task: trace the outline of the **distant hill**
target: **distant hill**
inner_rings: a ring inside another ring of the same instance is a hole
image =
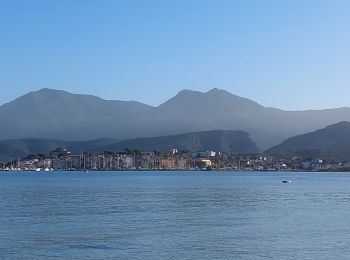
[[[259,151],[256,145],[249,137],[248,133],[241,131],[233,131],[215,130],[213,131],[206,131],[189,133],[177,135],[156,137],[135,139],[108,145],[104,148],[107,151],[113,151],[124,150],[125,148],[149,151],[154,151],[166,152],[173,148],[180,150],[195,151],[206,151],[211,150],[219,152],[255,153]]]
[[[0,141],[0,162],[7,162],[12,160],[18,158],[18,156],[22,159],[30,154],[46,154],[55,149],[61,147],[68,149],[77,153],[84,151],[99,151],[103,147],[109,144],[117,142],[116,140],[110,139],[102,139],[90,141],[82,142],[69,142],[57,140],[41,139],[21,139],[17,140],[12,140]]]
[[[279,145],[273,147],[267,150],[266,153],[273,155],[291,156],[312,157],[333,158],[340,159],[344,159],[348,160],[350,157],[350,122],[340,122],[317,131],[297,136],[290,138]]]
[[[285,111],[273,108],[265,107],[251,100],[237,96],[224,90],[214,89],[204,93],[196,91],[184,90],[159,106],[155,107],[132,101],[109,101],[94,96],[73,94],[61,90],[42,89],[23,96],[7,104],[0,106],[0,140],[31,138],[41,138],[74,141],[86,141],[101,138],[112,138],[121,140],[172,135],[193,132],[217,130],[237,130],[249,133],[253,141],[263,150],[280,143],[290,137],[310,132],[341,121],[350,121],[350,108],[342,108],[323,110],[293,111]]]
[[[167,152],[174,148],[179,150],[198,151],[205,151],[210,150],[226,152],[253,153],[258,151],[256,144],[250,140],[248,133],[241,131],[221,131],[217,130],[213,131],[198,132],[178,135],[147,138],[134,139],[126,141],[118,141],[111,139],[101,139],[92,141],[80,142],[75,142],[44,139],[28,139],[0,141],[0,162],[7,162],[18,157],[23,158],[30,154],[46,154],[58,147],[62,147],[77,153],[84,151],[93,152],[112,151],[122,151],[127,148],[148,151],[154,151]]]

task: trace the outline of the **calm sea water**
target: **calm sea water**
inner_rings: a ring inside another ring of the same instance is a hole
[[[18,174],[0,173],[0,259],[200,259],[350,259],[350,174],[346,173],[213,173],[184,172],[174,173],[64,173],[24,173]],[[281,180],[292,179],[292,184],[282,184]]]

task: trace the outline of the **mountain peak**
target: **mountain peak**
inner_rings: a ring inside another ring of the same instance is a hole
[[[217,109],[219,107],[226,109],[238,111],[240,109],[248,108],[249,110],[253,109],[254,110],[261,109],[262,106],[253,101],[249,100],[249,99],[237,96],[225,90],[214,88],[206,92],[197,91],[185,89],[181,91],[174,97],[163,103],[159,107],[163,108],[166,107],[169,109],[181,110],[196,111],[202,110],[202,111],[207,110],[206,113],[210,113],[213,109]],[[204,110],[203,107],[207,107]]]
[[[39,90],[35,92],[48,92],[59,91],[59,90],[47,88],[42,88]]]
[[[228,92],[228,91],[217,88],[214,88],[206,92],[209,93],[217,93],[220,92],[218,93],[224,92]]]
[[[51,97],[66,96],[73,95],[73,94],[63,90],[59,90],[47,88],[43,88],[36,91],[33,91],[27,94],[22,97],[30,96],[28,97],[44,98]]]
[[[235,96],[235,95],[226,90],[215,88],[212,89],[206,92],[197,91],[195,90],[184,89],[179,92],[175,97],[194,96],[203,96],[201,97],[210,96],[221,96],[226,95]]]
[[[207,92],[206,93],[206,94],[217,95],[228,95],[235,96],[234,94],[228,91],[222,89],[214,88],[212,89]]]
[[[41,93],[39,94],[52,93],[63,92],[68,93],[68,92],[61,90],[52,89],[48,88],[42,88],[42,89],[32,92],[33,93]]]
[[[202,92],[193,90],[185,89],[181,90],[177,95],[177,96],[181,95],[196,94],[203,94]]]
[[[234,95],[230,92],[222,89],[216,88],[214,88],[206,92],[203,92],[194,90],[184,89],[179,92],[178,95],[181,94],[181,95],[184,94],[229,94]]]

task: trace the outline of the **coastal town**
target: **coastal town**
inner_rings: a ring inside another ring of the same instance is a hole
[[[246,154],[224,153],[212,151],[200,151],[196,152],[180,151],[173,149],[166,153],[161,153],[156,151],[148,152],[128,149],[118,152],[108,152],[90,153],[86,152],[74,153],[62,147],[60,147],[46,154],[30,155],[23,159],[18,158],[7,163],[0,164],[0,171],[64,171],[165,171],[198,170],[235,171],[309,171],[323,172],[346,171],[350,170],[350,162],[344,162],[330,161],[320,158],[314,158],[307,160],[298,157],[284,158],[280,158],[269,156],[262,154]]]

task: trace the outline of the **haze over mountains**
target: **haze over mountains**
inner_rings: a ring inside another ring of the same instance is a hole
[[[88,152],[102,152],[106,151],[113,152],[123,151],[126,149],[133,149],[147,151],[169,152],[173,148],[192,152],[213,150],[219,152],[242,153],[255,153],[259,151],[256,145],[249,137],[248,133],[241,131],[231,131],[215,130],[213,131],[207,131],[190,133],[178,135],[133,139],[125,141],[119,141],[112,139],[100,139],[91,141],[79,142],[74,142],[45,139],[24,139],[0,141],[0,162],[7,162],[18,157],[23,158],[30,154],[47,154],[58,147],[65,148],[75,153]]]
[[[309,133],[290,138],[278,145],[267,150],[266,153],[276,156],[280,156],[284,157],[295,156],[306,158],[315,158],[315,157],[332,159],[348,160],[350,156],[350,122],[341,122],[322,129]]]
[[[147,151],[151,151],[168,152],[170,149],[175,148],[179,150],[195,152],[196,151],[204,151],[213,150],[218,152],[241,153],[255,153],[259,151],[256,145],[249,137],[248,133],[241,131],[217,130],[205,131],[182,134],[178,135],[154,137],[134,139],[125,141],[117,142],[116,143],[104,146],[103,149],[107,151],[119,151],[126,148],[133,149],[137,149]]]
[[[234,95],[224,90],[214,89],[205,93],[187,90],[182,91],[174,97],[157,107],[149,106],[138,102],[116,101],[108,101],[94,96],[73,94],[58,90],[43,89],[28,94],[0,107],[0,121],[2,122],[0,130],[0,140],[28,138],[45,138],[72,141],[83,141],[104,138],[114,138],[120,140],[178,134],[200,131],[217,130],[235,130],[244,131],[250,134],[252,139],[261,150],[278,144],[288,138],[300,134],[310,132],[341,121],[350,121],[350,108],[342,108],[322,110],[296,111],[286,111],[262,106],[251,100]]]

